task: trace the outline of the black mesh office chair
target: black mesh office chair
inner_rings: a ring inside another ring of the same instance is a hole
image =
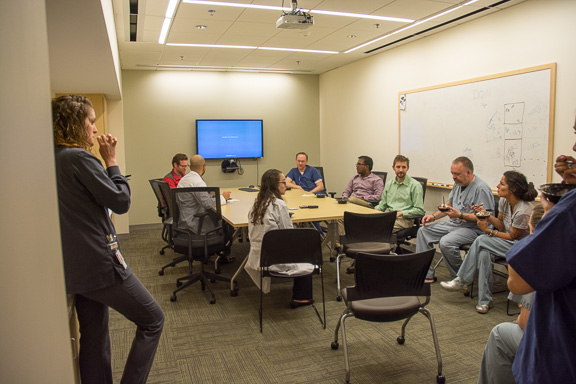
[[[162,218],[163,228],[161,236],[163,240],[167,243],[159,252],[162,255],[166,254],[164,249],[171,248],[171,231],[172,219],[168,210],[168,206],[162,196],[159,183],[163,183],[161,179],[150,179],[149,182],[153,190],[155,196],[157,200],[157,204],[158,216]]]
[[[425,315],[429,321],[433,338],[437,360],[437,383],[444,383],[446,379],[442,375],[442,361],[434,322],[431,312],[425,307],[429,304],[431,293],[430,284],[424,282],[428,270],[434,256],[434,248],[421,253],[402,255],[380,255],[360,253],[356,257],[355,285],[342,289],[341,293],[347,306],[338,322],[331,347],[335,350],[339,348],[338,333],[341,326],[345,362],[346,382],[350,383],[350,369],[348,356],[345,321],[349,317],[353,316],[358,319],[373,322],[391,322],[405,319],[401,329],[401,335],[397,337],[397,342],[402,345],[405,341],[406,327],[411,318],[418,313]],[[426,298],[424,302],[419,301],[422,296]],[[382,383],[387,380],[382,378]]]
[[[166,222],[169,227],[167,236],[169,240],[170,248],[174,249],[173,236],[174,230],[173,226],[174,222],[173,214],[175,210],[173,198],[169,184],[166,182],[158,182],[157,184],[159,187],[163,201],[164,201],[168,218]],[[180,263],[185,261],[189,258],[185,254],[180,256],[175,257],[171,262],[163,266],[159,272],[160,277],[164,275],[164,271],[166,268],[173,267]]]
[[[316,168],[320,174],[324,185],[325,190],[328,191],[325,177],[324,173],[323,168],[322,166],[313,166],[313,168]],[[327,192],[333,199],[336,193],[337,192]]]
[[[346,256],[354,259],[359,252],[366,252],[378,254],[389,254],[393,248],[392,239],[393,239],[392,232],[396,218],[396,211],[381,213],[373,213],[363,214],[344,211],[344,221],[345,235],[340,238],[341,245],[339,254],[336,260],[337,264],[337,283],[338,293],[337,300],[341,301],[340,291],[341,287],[340,282],[340,266],[342,257]]]
[[[414,220],[414,224],[412,228],[402,229],[395,234],[396,240],[395,242],[397,246],[396,253],[410,253],[410,250],[406,250],[402,245],[409,246],[411,245],[410,240],[416,237],[418,231],[421,226],[421,221],[424,216],[418,216],[414,217],[409,217]],[[412,177],[422,185],[423,195],[423,201],[425,200],[427,184],[428,178]]]
[[[312,306],[325,330],[326,323],[325,297],[323,279],[323,261],[320,235],[315,229],[309,228],[301,229],[281,229],[269,231],[264,235],[261,248],[260,265],[261,270],[260,285],[262,287],[264,277],[277,278],[291,278],[304,276],[316,273],[320,274],[322,289],[323,320],[314,304]],[[280,264],[295,264],[293,263],[309,264],[311,268],[309,271],[293,274],[286,272],[287,268],[278,269],[270,267]],[[262,332],[263,304],[263,293],[260,289],[260,308],[259,312],[260,322],[260,332]]]
[[[383,171],[372,171],[372,173],[380,177],[383,181],[384,185],[386,184],[387,174],[387,172]]]
[[[220,201],[220,191],[218,187],[204,187],[200,188],[176,188],[170,190],[174,207],[173,218],[173,235],[174,251],[185,255],[189,263],[190,274],[177,279],[177,288],[173,293],[170,300],[176,302],[176,293],[200,280],[203,292],[207,288],[210,294],[210,303],[214,304],[216,300],[210,282],[221,281],[230,282],[230,279],[205,271],[204,266],[210,256],[224,251],[226,247],[226,236],[222,224]],[[200,271],[194,274],[192,269],[194,261],[200,261]]]

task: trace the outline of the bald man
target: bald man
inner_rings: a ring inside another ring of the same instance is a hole
[[[178,188],[192,187],[208,187],[202,177],[205,173],[206,169],[205,159],[199,155],[193,155],[190,159],[190,172],[181,179],[178,185]],[[199,200],[188,202],[182,211],[182,220],[186,222],[186,226],[196,232],[198,231],[199,219],[200,218],[194,217],[194,214],[204,210],[209,209],[215,204],[211,198],[206,194]],[[231,195],[231,191],[223,191],[220,196],[221,205],[225,205]],[[204,232],[213,228],[203,228]]]

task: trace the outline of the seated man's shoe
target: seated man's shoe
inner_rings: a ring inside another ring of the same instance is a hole
[[[437,278],[434,276],[435,270],[432,268],[430,268],[425,279],[425,283],[432,283],[436,282]]]
[[[461,280],[461,279],[457,277],[451,281],[447,282],[441,282],[440,285],[442,288],[448,291],[456,291],[467,292],[468,290],[468,285]]]
[[[292,309],[304,306],[312,305],[314,302],[314,300],[301,301],[297,301],[291,300],[290,302],[290,306]]]
[[[477,305],[476,307],[476,311],[481,314],[486,314],[492,307],[493,309],[493,303],[491,302],[487,303],[489,304],[483,305]]]
[[[353,274],[355,271],[355,264],[353,261],[352,263],[346,270],[347,273],[349,274]]]

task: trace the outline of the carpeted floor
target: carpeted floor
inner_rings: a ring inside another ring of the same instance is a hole
[[[166,318],[164,331],[148,383],[186,384],[191,383],[345,383],[344,361],[341,340],[339,350],[330,349],[335,327],[345,303],[336,301],[335,263],[329,262],[329,251],[325,249],[325,278],[327,327],[323,330],[312,307],[290,309],[292,280],[274,280],[271,294],[264,295],[264,333],[260,333],[258,320],[259,292],[245,272],[240,274],[238,297],[231,297],[229,284],[218,282],[213,284],[216,294],[216,303],[212,306],[198,283],[179,293],[176,303],[169,301],[177,278],[188,274],[187,262],[168,270],[161,277],[157,271],[176,255],[169,249],[163,257],[158,251],[164,244],[160,236],[160,228],[133,228],[129,238],[121,240],[124,256],[136,274],[163,308]],[[347,320],[347,330],[352,383],[435,383],[437,363],[428,321],[423,315],[416,315],[408,325],[405,345],[399,345],[396,341],[402,323],[371,323],[351,318]],[[515,319],[506,315],[506,292],[496,293],[494,300],[495,308],[484,316],[475,312],[476,301],[457,293],[445,292],[436,282],[432,288],[431,310],[435,319],[443,362],[443,373],[447,383],[476,383],[486,338],[494,325]],[[111,330],[112,354],[115,382],[119,382],[135,329],[133,325],[116,312],[111,311]],[[248,252],[249,244],[235,242],[232,252],[237,261],[222,266],[222,276],[231,276]],[[314,292],[318,310],[322,311],[320,278],[315,276]],[[437,272],[438,280],[449,280],[448,274],[442,263]],[[343,283],[350,286],[354,277],[343,273]],[[502,288],[505,280],[495,276],[495,284]]]

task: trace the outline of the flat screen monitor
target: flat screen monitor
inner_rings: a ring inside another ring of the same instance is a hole
[[[207,159],[228,159],[259,158],[263,157],[263,120],[196,120],[196,145],[197,153]]]

